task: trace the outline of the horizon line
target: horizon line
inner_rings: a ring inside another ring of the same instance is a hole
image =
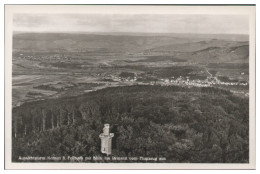
[[[163,33],[163,32],[131,32],[120,32],[122,31],[118,32],[108,32],[104,31],[102,32],[98,32],[90,31],[92,32],[78,31],[15,31],[14,29],[13,33],[54,33],[52,34],[57,33],[57,34],[60,33],[68,34],[70,33],[93,34],[111,34],[182,34],[199,35],[247,35],[249,36],[251,34],[239,33],[181,33],[175,32],[171,33],[167,32]]]

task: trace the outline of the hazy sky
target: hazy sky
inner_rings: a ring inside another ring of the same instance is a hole
[[[13,21],[14,31],[35,32],[107,32],[134,32],[157,33],[194,33],[217,34],[248,34],[249,30],[249,23],[248,16],[232,15],[177,15],[173,14],[169,15],[146,15],[148,14],[140,15],[121,15],[117,14],[115,15],[109,14],[105,15],[97,14],[16,14]]]

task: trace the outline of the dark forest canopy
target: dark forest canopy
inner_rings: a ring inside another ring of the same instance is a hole
[[[249,102],[248,98],[242,98],[235,96],[228,91],[210,87],[200,88],[193,87],[191,88],[175,86],[155,86],[137,85],[135,86],[113,87],[100,90],[76,97],[54,99],[27,103],[19,107],[13,108],[13,115],[12,132],[13,140],[12,157],[13,161],[19,161],[18,156],[81,156],[102,155],[100,151],[100,142],[99,135],[102,131],[104,122],[111,124],[111,132],[115,133],[112,143],[112,156],[133,156],[166,157],[166,162],[175,162],[182,163],[186,162],[197,163],[248,163],[249,157]]]

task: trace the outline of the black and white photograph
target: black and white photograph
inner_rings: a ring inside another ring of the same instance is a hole
[[[6,5],[6,38],[10,49],[5,59],[9,65],[9,87],[10,92],[6,110],[9,114],[5,124],[7,141],[6,163],[11,167],[44,165],[61,166],[82,166],[78,168],[93,168],[99,164],[117,166],[113,168],[132,168],[134,163],[140,168],[150,167],[163,169],[186,168],[199,168],[227,168],[254,168],[255,154],[255,48],[255,6],[176,6],[166,5],[162,6],[114,5],[66,5],[30,5],[24,6]]]

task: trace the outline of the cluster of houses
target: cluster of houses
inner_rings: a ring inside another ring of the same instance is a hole
[[[166,86],[169,85],[191,86],[202,87],[208,87],[214,85],[236,86],[246,86],[249,84],[246,82],[225,82],[221,81],[216,77],[208,77],[204,80],[196,79],[191,80],[189,77],[185,77],[179,76],[181,77],[173,78],[175,77],[167,78],[163,78],[146,82],[147,83],[151,84],[149,85],[154,85],[158,84]],[[137,83],[143,84],[142,80],[136,75],[133,77],[122,77],[114,75],[108,75],[103,78],[106,80],[110,80],[116,82],[135,82],[138,80],[139,82]]]
[[[218,79],[216,78],[218,77],[209,77],[204,80],[197,79],[195,80],[190,80],[188,77],[184,78],[180,76],[181,77],[179,77],[175,79],[174,78],[170,79],[160,79],[160,83],[164,85],[172,85],[170,84],[179,85],[186,85],[191,86],[204,87],[208,87],[214,85],[218,85],[235,86],[246,86],[249,84],[246,82],[223,82]]]
[[[123,77],[112,75],[108,75],[102,79],[107,80],[112,80],[116,82],[133,82],[137,81],[137,76],[131,77]]]
[[[61,60],[71,60],[71,58],[67,56],[62,55],[62,54],[46,55],[42,55],[34,56],[19,54],[18,58],[20,59],[35,60],[46,60],[50,61]]]

